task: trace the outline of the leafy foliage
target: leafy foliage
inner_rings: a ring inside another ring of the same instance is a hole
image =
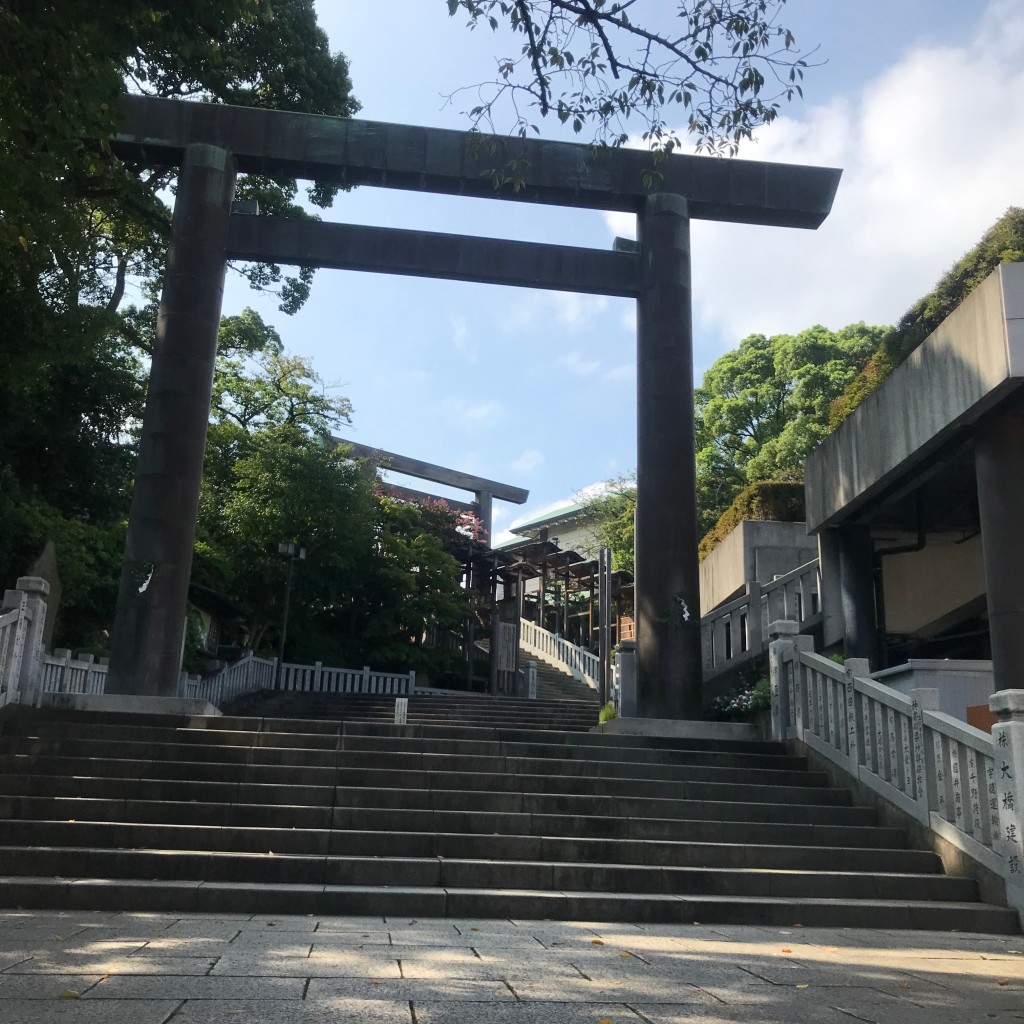
[[[675,22],[634,22],[635,0],[447,0],[450,15],[468,14],[470,28],[486,25],[496,32],[509,27],[522,41],[519,52],[498,58],[495,80],[474,87],[481,101],[468,112],[475,127],[493,128],[499,106],[509,105],[519,135],[538,129],[530,117],[553,114],[579,134],[588,131],[597,144],[618,146],[628,141],[631,119],[641,121],[644,140],[661,153],[670,153],[682,144],[673,125],[681,124],[695,140],[698,151],[735,153],[739,143],[776,118],[780,103],[801,95],[806,60],[796,51],[794,35],[778,21],[786,0],[676,0]]]
[[[610,481],[600,493],[592,495],[581,495],[577,497],[583,507],[582,516],[592,523],[598,544],[611,548],[613,570],[634,571],[634,519],[636,507],[636,493],[635,474]]]
[[[761,481],[749,485],[740,492],[732,503],[721,515],[711,530],[704,534],[699,546],[699,555],[702,560],[743,521],[750,520],[788,522],[802,522],[805,518],[805,500],[803,482]]]
[[[802,460],[829,433],[829,405],[857,375],[884,335],[885,329],[857,323],[834,333],[818,325],[795,335],[751,335],[709,368],[695,394],[698,504],[701,533],[707,533],[745,485],[762,480],[802,480]]]
[[[1001,264],[1024,260],[1024,209],[1014,207],[1009,209],[969,252],[962,257],[940,280],[932,291],[915,303],[883,338],[864,368],[831,404],[829,422],[832,430],[878,387],[901,362],[926,339],[957,306]]]

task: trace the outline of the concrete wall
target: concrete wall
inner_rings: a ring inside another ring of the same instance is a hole
[[[922,551],[883,558],[886,629],[891,633],[929,635],[929,628],[986,593],[981,537],[977,536],[961,543],[936,543],[932,537]]]
[[[741,522],[700,564],[701,616],[739,595],[747,582],[755,581],[765,583],[817,558],[817,541],[806,533],[806,524],[751,520]]]
[[[805,466],[808,528],[813,532],[840,520],[941,446],[957,428],[974,422],[1008,392],[1024,383],[1024,264],[1005,264],[984,281],[865,402],[807,458]]]
[[[968,707],[981,705],[987,707],[989,698],[994,691],[994,679],[991,661],[912,659],[905,664],[874,673],[872,678],[909,697],[911,690],[919,688],[935,688],[939,694],[939,710],[966,723]]]

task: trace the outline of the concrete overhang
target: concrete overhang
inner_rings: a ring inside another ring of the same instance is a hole
[[[979,286],[806,460],[805,471],[808,531],[813,533],[863,514],[874,504],[890,501],[903,484],[926,473],[934,478],[948,468],[948,477],[942,490],[962,489],[973,473],[973,452],[967,450],[971,427],[993,407],[1019,397],[1024,380],[1024,263],[1002,265]]]
[[[114,151],[124,159],[149,165],[179,165],[187,143],[208,143],[231,151],[241,172],[346,185],[364,185],[637,213],[650,190],[643,186],[645,175],[654,170],[658,191],[685,196],[693,218],[788,227],[817,228],[829,214],[841,174],[839,169],[673,154],[652,165],[651,155],[644,151],[510,137],[292,112],[126,95],[121,102],[123,129],[113,142]],[[493,174],[514,165],[517,182],[496,187]]]

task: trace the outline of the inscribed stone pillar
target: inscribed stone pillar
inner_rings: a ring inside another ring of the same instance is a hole
[[[1024,677],[1024,520],[1024,416],[989,416],[978,423],[975,435],[976,471],[995,691],[1020,688]]]
[[[873,562],[874,556],[873,542],[868,526],[846,525],[835,530],[839,551],[840,593],[845,631],[844,646],[844,658],[866,658],[874,669],[879,667],[879,656],[875,609]]]
[[[227,234],[235,182],[234,159],[225,149],[195,143],[187,147],[178,182],[169,252],[142,428],[139,457],[112,637],[107,692],[170,697],[177,696],[191,565],[223,291]]]
[[[655,718],[698,718],[702,709],[702,675],[695,472],[689,223],[687,201],[678,195],[661,194],[648,197],[638,219],[642,277],[638,308],[637,369],[637,503],[635,533],[636,610],[638,657],[637,716]]]

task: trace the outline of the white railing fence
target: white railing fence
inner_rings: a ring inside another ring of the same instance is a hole
[[[409,695],[415,691],[415,670],[405,674],[378,672],[365,666],[361,669],[351,669],[327,667],[318,662],[312,665],[285,663],[281,666],[280,691],[285,692],[347,693],[394,695]],[[215,675],[203,678],[190,678],[181,695],[189,698],[204,699],[220,707],[246,694],[275,689],[277,661],[248,655],[240,661],[225,668]]]
[[[91,655],[74,656],[70,650],[58,649],[52,654],[44,653],[42,641],[49,585],[41,578],[21,577],[16,588],[5,592],[0,610],[0,707],[10,703],[38,704],[43,694],[104,694],[108,668],[105,659],[98,661]],[[415,691],[416,673],[382,673],[365,666],[361,669],[330,668],[318,663],[312,665],[282,664],[280,686],[283,691],[409,695]],[[249,656],[208,677],[181,673],[178,697],[204,699],[219,707],[245,694],[275,688],[277,661]]]
[[[766,649],[769,623],[786,620],[798,623],[803,631],[813,629],[821,619],[821,591],[819,562],[815,559],[765,584],[747,583],[745,594],[713,610],[701,619],[702,655],[705,682],[763,654]]]
[[[574,678],[587,684],[595,690],[599,689],[600,663],[598,656],[587,651],[525,619],[520,619],[520,644],[541,660],[570,672]]]
[[[798,635],[796,622],[772,622],[770,652],[773,738],[798,739],[1006,881],[1009,904],[1024,913],[1024,816],[1020,807],[1024,789],[1019,782],[1024,771],[1024,690],[1003,691],[991,698],[994,711],[999,700],[1008,706],[990,735],[936,710],[939,691],[920,688],[906,697],[869,678],[867,661],[850,658],[843,667],[813,652],[812,637]]]

